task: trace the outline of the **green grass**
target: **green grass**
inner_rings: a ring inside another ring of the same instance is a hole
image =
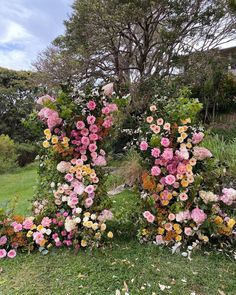
[[[0,295],[14,295],[18,294],[41,295],[115,295],[115,290],[122,290],[125,281],[129,289],[129,295],[136,295],[141,294],[145,295],[160,294],[189,295],[194,292],[198,295],[215,295],[222,291],[227,295],[236,295],[235,281],[236,273],[236,264],[219,253],[209,253],[197,252],[192,256],[194,260],[190,261],[177,254],[172,255],[169,250],[161,248],[151,244],[139,244],[136,238],[136,226],[133,219],[138,209],[139,203],[137,194],[125,191],[112,198],[114,215],[114,220],[110,225],[115,235],[113,242],[105,247],[91,251],[80,251],[77,255],[67,249],[53,250],[45,257],[39,253],[27,254],[20,254],[13,260],[2,260],[0,266]],[[21,210],[28,207],[29,188],[28,177],[32,176],[31,183],[35,184],[33,177],[35,170],[28,167],[21,172],[7,176],[17,182],[16,178],[22,180],[21,192],[22,196]],[[15,195],[15,186],[9,182],[9,187],[4,189],[11,195]],[[161,292],[159,284],[169,286],[172,288]],[[23,178],[28,184],[23,185]]]
[[[34,187],[36,184],[37,175],[36,168],[36,164],[31,164],[24,168],[18,168],[14,171],[16,172],[0,175],[0,206],[6,206],[7,203],[14,203],[15,198],[17,200],[16,209],[16,213],[26,214],[30,210],[28,210],[30,206],[30,202],[27,201],[32,198],[34,191]]]

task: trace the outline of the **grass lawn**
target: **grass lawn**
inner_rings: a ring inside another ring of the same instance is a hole
[[[0,266],[0,295],[28,294],[33,295],[60,295],[115,295],[116,289],[121,291],[125,284],[129,289],[129,295],[145,294],[146,295],[163,294],[186,295],[236,295],[236,263],[217,253],[205,254],[199,251],[193,255],[193,260],[189,261],[177,254],[173,255],[166,249],[160,248],[154,245],[140,245],[135,237],[136,229],[131,217],[137,206],[137,196],[129,191],[125,191],[113,198],[114,221],[112,221],[111,227],[114,231],[115,237],[112,244],[100,249],[92,251],[80,251],[77,255],[67,249],[57,250],[52,250],[48,255],[44,256],[39,253],[27,254],[20,254],[13,260],[2,260]],[[6,195],[13,197],[17,191],[17,185],[21,199],[18,210],[24,212],[28,205],[27,200],[33,192],[29,185],[35,185],[35,178],[36,172],[32,166],[14,174],[2,176],[0,180],[5,192],[0,195],[2,201]],[[171,287],[161,291],[159,284]],[[8,181],[8,185],[4,184],[4,179]]]
[[[29,210],[30,206],[30,202],[28,201],[32,198],[34,191],[34,186],[36,185],[37,175],[36,168],[36,164],[31,164],[24,168],[18,168],[12,173],[0,175],[0,206],[5,205],[9,202],[14,202],[14,199],[17,199],[16,213],[26,214]]]

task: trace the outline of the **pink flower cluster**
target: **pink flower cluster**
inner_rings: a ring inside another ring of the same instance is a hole
[[[42,108],[38,114],[39,118],[46,123],[49,129],[51,130],[62,123],[62,119],[59,116],[58,112],[48,108]]]

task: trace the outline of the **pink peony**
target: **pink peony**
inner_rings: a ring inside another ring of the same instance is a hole
[[[163,137],[161,140],[161,145],[165,147],[168,147],[170,144],[170,142],[168,138]]]
[[[156,158],[158,158],[160,154],[160,149],[158,148],[153,148],[151,151],[151,155]]]
[[[96,104],[95,101],[91,100],[87,103],[88,110],[89,109],[90,110],[94,110],[96,108]]]
[[[193,144],[197,144],[201,142],[202,141],[204,137],[204,133],[200,132],[197,132],[193,134],[192,141]]]
[[[194,209],[193,209],[191,213],[191,217],[197,225],[198,224],[202,224],[205,220],[207,217],[207,216],[204,212],[204,211],[198,208],[198,207]]]
[[[50,225],[52,221],[50,218],[46,217],[44,217],[41,222],[42,226],[46,227],[50,227]]]
[[[173,158],[173,150],[170,148],[166,148],[163,152],[162,154],[162,158],[167,161],[174,159]]]
[[[173,185],[174,184],[176,179],[174,175],[169,174],[169,176],[168,174],[165,178],[165,183],[169,185]]]
[[[107,163],[105,157],[101,156],[98,156],[97,158],[93,160],[94,164],[97,166],[106,166]]]
[[[65,173],[69,171],[71,167],[71,164],[69,162],[61,161],[57,166],[57,170],[62,173]]]
[[[10,250],[7,254],[8,258],[12,258],[11,259],[15,257],[16,255],[16,251],[12,249],[13,250]]]
[[[151,170],[151,175],[156,176],[160,175],[161,173],[161,169],[157,166],[153,166]]]
[[[23,223],[23,228],[27,230],[30,230],[34,223],[33,224],[33,219],[31,218],[26,218]]]
[[[108,83],[110,84],[107,84],[104,86],[102,88],[104,95],[111,97],[113,93],[114,85],[113,83]]]
[[[227,205],[232,205],[236,200],[236,190],[235,190],[231,188],[225,188],[222,190],[223,194],[220,198],[221,201]]]
[[[37,101],[37,104],[43,105],[45,103],[49,101],[53,101],[52,102],[56,100],[52,97],[48,95],[44,95],[44,96],[39,97]]]
[[[7,256],[7,253],[5,249],[0,249],[0,259],[1,259]]]
[[[148,143],[146,141],[142,141],[140,144],[140,150],[142,151],[146,151],[148,148]]]
[[[176,214],[176,221],[178,222],[182,222],[186,220],[189,220],[191,217],[189,210],[185,210],[187,211],[182,211]]]
[[[193,152],[194,157],[198,160],[206,160],[204,159],[208,158],[212,157],[212,153],[207,149],[203,147],[194,147]]]

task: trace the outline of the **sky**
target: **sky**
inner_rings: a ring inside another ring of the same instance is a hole
[[[46,48],[56,37],[64,32],[64,28],[63,21],[68,18],[71,12],[71,5],[74,0],[0,0],[0,67],[4,67],[17,70],[32,70],[32,63],[36,60],[38,53]]]

